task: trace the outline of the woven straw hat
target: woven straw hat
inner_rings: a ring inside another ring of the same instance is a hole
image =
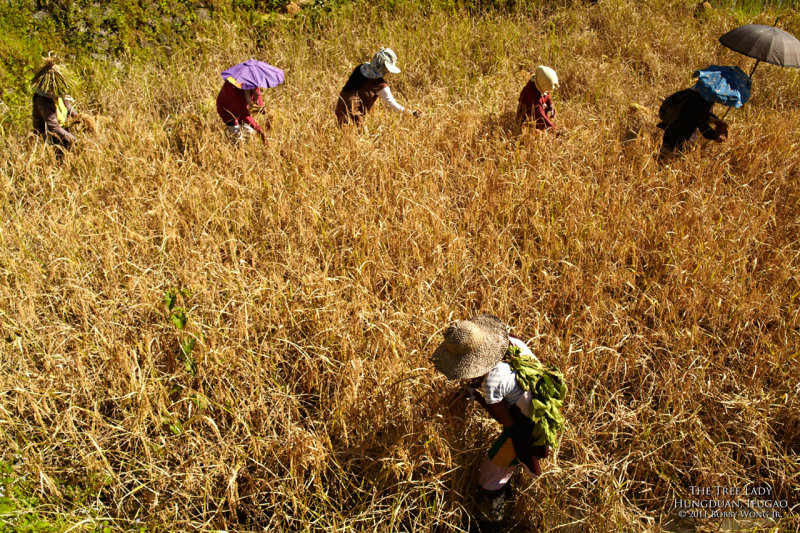
[[[450,323],[444,331],[444,341],[438,346],[433,355],[434,367],[448,378],[453,380],[474,378],[484,375],[502,360],[509,344],[508,330],[504,322],[496,316],[490,315],[480,315],[473,318]]]

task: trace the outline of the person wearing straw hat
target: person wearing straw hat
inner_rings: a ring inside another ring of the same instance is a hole
[[[505,487],[516,469],[520,464],[528,477],[535,478],[541,475],[541,460],[548,456],[550,447],[555,445],[554,433],[564,425],[559,411],[566,392],[562,375],[553,369],[546,369],[522,340],[510,334],[505,323],[496,316],[486,314],[448,324],[444,332],[444,340],[433,353],[434,367],[449,379],[463,381],[465,391],[491,416],[503,426],[502,433],[488,450],[480,466],[476,500],[477,518],[483,529],[491,529],[503,522],[505,511]],[[544,382],[549,380],[553,390],[543,395]]]
[[[81,122],[71,104],[74,100],[67,94],[71,84],[71,78],[67,70],[59,64],[57,59],[51,56],[46,59],[44,65],[35,73],[32,83],[34,89],[32,117],[34,130],[48,141],[68,149],[72,148],[76,141],[76,137],[64,128],[68,117],[75,117],[75,122]]]
[[[409,111],[395,100],[389,87],[383,77],[388,73],[401,73],[400,69],[396,66],[397,58],[395,52],[388,48],[382,47],[373,57],[371,61],[355,67],[339,95],[335,109],[335,116],[340,127],[347,124],[353,124],[359,127],[363,125],[365,116],[379,97],[393,111],[403,114],[409,113],[418,118],[422,114],[418,111]]]
[[[559,130],[553,122],[556,112],[550,92],[559,86],[558,77],[554,70],[546,66],[539,65],[520,93],[516,118],[519,123],[531,123],[535,128],[541,130],[548,129]]]

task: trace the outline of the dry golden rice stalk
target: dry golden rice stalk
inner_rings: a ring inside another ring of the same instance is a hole
[[[97,124],[95,120],[92,116],[81,114],[80,116],[81,120],[84,125],[86,131],[90,133],[95,133],[97,130]]]

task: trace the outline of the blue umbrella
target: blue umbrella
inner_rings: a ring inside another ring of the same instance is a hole
[[[719,103],[729,107],[740,108],[750,97],[751,79],[739,67],[710,65],[704,69],[698,70],[693,73],[693,78],[697,76],[698,80],[694,88],[706,101]]]
[[[283,71],[264,62],[251,59],[234,66],[221,73],[222,77],[233,84],[240,89],[271,88],[283,83],[284,81],[284,75]]]

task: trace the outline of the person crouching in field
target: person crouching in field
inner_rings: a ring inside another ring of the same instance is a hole
[[[347,124],[353,124],[359,127],[363,125],[364,118],[379,96],[391,110],[404,114],[410,112],[404,107],[396,102],[389,87],[383,77],[388,73],[401,73],[400,69],[396,66],[397,56],[390,48],[381,48],[373,57],[370,62],[361,64],[354,69],[339,95],[335,109],[335,116],[340,127]],[[420,117],[420,112],[415,110],[410,113],[415,117]]]
[[[555,433],[563,427],[563,418],[559,411],[566,393],[563,376],[553,369],[544,367],[522,340],[508,333],[508,328],[502,320],[492,315],[480,315],[470,319],[453,322],[444,330],[444,340],[433,353],[434,367],[451,380],[462,380],[465,390],[488,414],[503,426],[502,433],[489,448],[480,466],[476,499],[477,519],[482,531],[488,531],[500,527],[505,515],[505,488],[519,464],[530,479],[541,475],[541,460],[548,456],[550,448],[556,445]]]
[[[696,145],[701,134],[706,138],[720,143],[727,139],[728,125],[711,112],[714,103],[707,101],[693,87],[674,93],[665,99],[659,109],[659,116],[660,122],[657,127],[664,129],[662,146],[660,150],[659,158],[663,159]]]
[[[264,104],[261,93],[259,88],[251,89],[244,89],[237,87],[238,83],[230,77],[225,80],[216,100],[217,112],[224,122],[231,142],[235,144],[250,137],[254,131],[260,136],[262,142],[267,143],[266,132],[260,127],[251,115],[251,106],[263,112]]]
[[[518,122],[531,124],[537,129],[542,130],[549,129],[558,130],[553,122],[556,112],[550,92],[558,87],[558,78],[554,70],[548,67],[539,65],[520,93],[516,118]]]
[[[65,127],[68,118],[73,117],[76,123],[82,122],[70,103],[74,102],[67,93],[72,83],[68,72],[58,61],[55,57],[48,57],[43,66],[35,73],[32,83],[34,89],[32,117],[34,130],[47,141],[71,150],[77,139]]]

